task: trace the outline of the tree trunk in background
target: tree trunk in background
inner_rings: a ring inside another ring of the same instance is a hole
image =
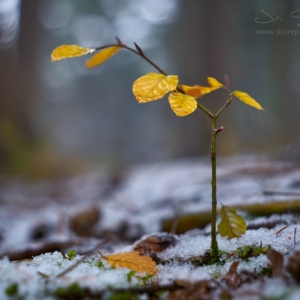
[[[33,96],[35,84],[34,74],[35,42],[39,36],[35,29],[41,27],[37,26],[36,10],[37,0],[30,1],[22,2],[19,39],[15,45],[7,49],[1,49],[0,62],[2,70],[0,74],[0,150],[1,157],[0,162],[2,170],[24,171],[27,167],[31,149],[35,138],[32,121]]]

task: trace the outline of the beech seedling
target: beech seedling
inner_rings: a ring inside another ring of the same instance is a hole
[[[158,73],[149,73],[137,79],[133,84],[133,93],[139,103],[146,103],[160,99],[168,93],[168,101],[171,108],[177,116],[181,117],[186,116],[192,113],[198,108],[211,118],[212,123],[211,132],[211,160],[212,178],[211,182],[212,196],[211,242],[211,256],[213,261],[218,261],[219,255],[218,245],[216,237],[217,203],[216,153],[216,136],[226,127],[224,126],[217,127],[217,121],[218,117],[225,108],[231,103],[234,96],[242,102],[259,110],[263,110],[262,106],[247,93],[239,91],[230,92],[229,88],[230,82],[228,76],[225,75],[224,85],[214,78],[210,77],[207,78],[208,86],[203,86],[199,85],[191,86],[179,84],[179,80],[177,75],[169,75],[145,55],[140,47],[134,43],[135,48],[129,47],[116,37],[117,43],[96,48],[87,48],[76,45],[62,45],[53,50],[51,57],[53,61],[96,53],[86,63],[86,68],[93,68],[100,65],[104,62],[112,57],[122,49],[126,49],[141,57],[156,69]],[[218,226],[219,235],[230,238],[239,237],[246,231],[246,224],[243,218],[237,214],[235,210],[227,206],[222,206],[221,211],[221,221]],[[215,113],[210,111],[197,101],[197,99],[218,89],[224,89],[226,94],[226,100],[223,106]]]

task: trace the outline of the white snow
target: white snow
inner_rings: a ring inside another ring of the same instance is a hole
[[[34,244],[29,235],[33,227],[43,223],[52,228],[46,241],[63,241],[73,236],[65,219],[85,208],[98,207],[102,216],[96,226],[102,229],[116,229],[124,221],[133,227],[140,228],[145,238],[154,232],[160,232],[162,220],[173,217],[178,213],[209,211],[211,201],[210,182],[211,170],[207,160],[188,159],[177,162],[167,162],[135,167],[128,171],[123,183],[110,193],[106,193],[109,185],[107,176],[101,171],[63,181],[57,186],[55,182],[43,182],[35,184],[16,182],[0,187],[1,210],[0,219],[0,232],[2,237],[0,253],[22,249]],[[18,294],[26,296],[26,299],[52,299],[53,297],[44,295],[45,287],[52,291],[59,287],[65,287],[74,282],[78,282],[82,286],[97,290],[103,290],[109,286],[118,287],[133,286],[140,283],[135,276],[130,283],[127,277],[128,269],[111,269],[104,261],[104,269],[97,266],[99,259],[96,255],[89,258],[63,277],[55,278],[58,274],[76,262],[82,256],[78,255],[71,261],[64,258],[60,252],[42,254],[31,259],[19,262],[11,262],[5,257],[0,260],[0,300],[11,299],[5,292],[6,287],[18,282]],[[224,204],[229,205],[245,203],[282,201],[295,200],[295,194],[300,193],[300,188],[291,186],[300,178],[300,169],[293,168],[282,175],[282,169],[286,164],[265,161],[264,157],[256,159],[242,157],[236,161],[220,160],[218,167],[218,200]],[[190,262],[190,258],[202,256],[210,247],[209,229],[194,230],[178,236],[178,243],[158,254],[159,259],[167,262],[158,266],[159,273],[152,279],[164,285],[176,279],[195,281],[213,278],[226,274],[233,261],[239,260],[238,273],[242,270],[259,272],[262,268],[269,265],[270,261],[262,254],[245,261],[233,256],[222,266],[215,265],[196,267]],[[270,246],[285,255],[291,252],[300,239],[300,223],[294,222],[293,215],[287,213],[284,218],[275,215],[268,218],[262,217],[249,221],[251,225],[276,221],[277,225],[272,229],[263,228],[248,230],[242,237],[230,240],[217,236],[220,250],[230,253],[238,247],[254,245],[265,247]],[[270,298],[274,293],[286,295],[286,299],[295,300],[300,294],[298,288],[288,289],[283,283],[278,284],[271,278],[268,287],[261,288],[261,292]],[[134,245],[122,245],[110,246],[111,252],[131,251]],[[99,241],[95,240],[87,240],[86,247]],[[263,195],[264,191],[279,191],[271,195]],[[262,174],[253,172],[259,164]],[[49,276],[46,280],[42,274]]]

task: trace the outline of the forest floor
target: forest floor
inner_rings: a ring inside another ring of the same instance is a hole
[[[0,299],[194,299],[286,299],[293,300],[300,299],[300,186],[300,163],[271,161],[262,156],[238,156],[217,161],[218,195],[219,209],[223,205],[234,206],[247,222],[247,232],[239,238],[228,239],[218,236],[220,259],[218,263],[212,263],[208,253],[210,246],[211,172],[209,159],[186,159],[135,166],[112,176],[104,170],[98,170],[82,175],[56,180],[45,180],[33,181],[17,178],[1,177],[0,183]]]

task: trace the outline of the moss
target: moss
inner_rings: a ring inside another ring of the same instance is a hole
[[[120,293],[115,293],[111,295],[108,299],[109,300],[137,300],[139,299],[137,295],[135,293],[128,291]]]
[[[74,259],[76,255],[76,251],[74,250],[70,250],[67,255],[66,255],[69,260],[73,260]]]
[[[247,260],[248,259],[251,257],[256,257],[260,255],[261,254],[266,254],[267,248],[265,247],[250,245],[251,246],[238,247],[235,251],[235,255],[239,258]]]
[[[18,294],[18,284],[16,283],[14,283],[10,285],[5,289],[5,293],[9,296],[14,296]]]
[[[105,268],[104,267],[104,263],[102,261],[98,261],[100,262],[97,262],[96,266],[101,269]]]
[[[272,275],[272,267],[270,266],[266,267],[263,267],[260,272],[257,273],[257,276],[259,277],[268,276],[266,277],[271,277]]]
[[[72,283],[72,284],[66,287],[60,287],[55,290],[54,295],[58,297],[58,299],[70,299],[74,300],[81,297],[83,291],[82,290],[78,284],[79,283]]]
[[[130,282],[132,281],[132,277],[134,277],[135,276],[137,272],[135,271],[129,271],[127,274],[127,281]]]

